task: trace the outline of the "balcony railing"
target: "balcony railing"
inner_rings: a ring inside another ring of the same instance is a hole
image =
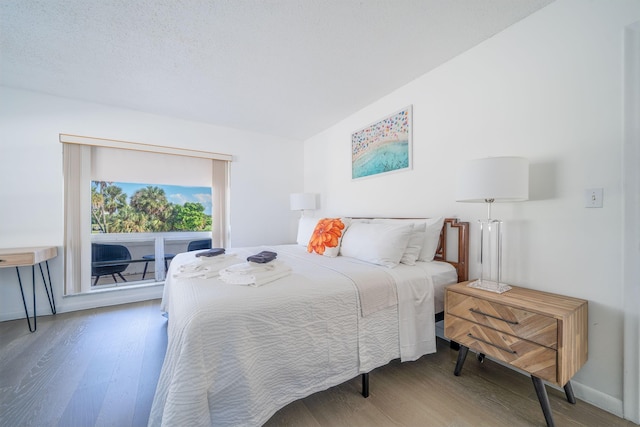
[[[191,241],[211,238],[211,232],[168,232],[166,233],[133,233],[91,234],[91,243],[107,245],[119,245],[125,247],[129,253],[130,259],[124,260],[122,256],[118,256],[114,259],[107,256],[97,259],[93,255],[92,260],[92,289],[119,286],[127,286],[161,282],[165,281],[166,269],[175,255],[187,251],[187,246]],[[163,262],[156,262],[156,260],[163,260]]]

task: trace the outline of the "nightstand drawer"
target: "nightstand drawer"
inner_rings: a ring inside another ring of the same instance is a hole
[[[469,348],[510,364],[542,379],[555,383],[557,382],[557,351],[537,344],[463,319],[445,314],[445,335],[454,341]]]
[[[555,318],[512,307],[508,305],[473,297],[448,290],[445,309],[446,313],[480,324],[541,345],[553,349],[557,349],[557,322]]]

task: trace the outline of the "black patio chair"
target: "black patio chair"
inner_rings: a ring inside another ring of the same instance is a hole
[[[115,261],[127,261],[131,260],[131,255],[127,247],[122,245],[100,244],[93,243],[92,246],[92,276],[96,276],[93,285],[94,287],[101,276],[110,275],[113,277],[113,281],[117,283],[116,274],[126,283],[126,280],[121,273],[126,270],[130,263],[126,262],[120,264],[101,266],[94,266],[95,263]]]
[[[204,239],[202,240],[198,240],[189,242],[187,249],[187,251],[192,251],[206,249],[211,249],[212,247],[212,240],[210,239]]]

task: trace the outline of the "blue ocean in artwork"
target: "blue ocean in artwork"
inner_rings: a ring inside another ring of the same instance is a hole
[[[352,178],[358,178],[381,173],[388,172],[409,167],[409,146],[408,141],[399,141],[395,142],[388,142],[367,151],[357,158],[352,163]]]

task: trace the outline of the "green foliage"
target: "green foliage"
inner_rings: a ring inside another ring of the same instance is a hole
[[[131,208],[143,215],[145,219],[145,228],[151,232],[156,232],[171,231],[169,225],[169,220],[171,212],[171,206],[166,197],[164,190],[158,187],[152,186],[147,186],[146,188],[136,191],[131,198],[130,204]]]
[[[211,216],[204,213],[205,207],[199,203],[187,202],[183,205],[174,204],[169,202],[163,189],[155,186],[148,186],[135,192],[131,198],[130,203],[127,203],[127,196],[120,187],[109,182],[97,181],[92,183],[91,192],[91,216],[93,233],[129,233],[152,232],[181,231],[210,231],[212,223]]]
[[[172,217],[174,219],[173,228],[176,230],[184,231],[197,230],[206,230],[211,229],[211,216],[205,215],[204,212],[205,208],[200,203],[186,202],[183,206],[175,205]]]

